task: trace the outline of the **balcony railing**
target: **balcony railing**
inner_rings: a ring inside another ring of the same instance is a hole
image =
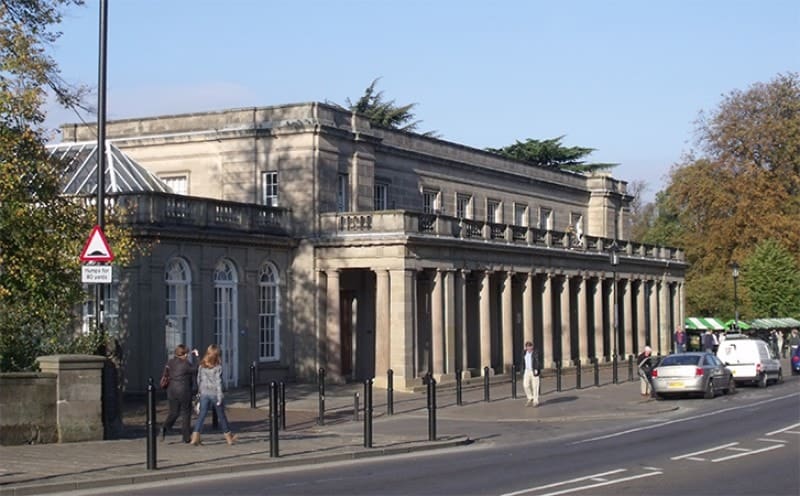
[[[133,225],[176,226],[183,226],[201,228],[216,228],[246,232],[257,232],[290,236],[291,232],[289,212],[287,209],[165,193],[150,192],[146,193],[123,193],[113,195],[116,205],[123,208],[127,221]]]
[[[470,219],[461,219],[444,215],[428,214],[395,210],[360,213],[336,213],[322,214],[321,227],[324,235],[329,236],[412,234],[443,238],[481,240],[488,242],[513,246],[534,246],[590,253],[605,252],[614,242],[627,256],[655,259],[683,261],[685,256],[682,251],[675,248],[647,245],[630,241],[583,235],[579,236],[572,232],[539,229],[532,227],[493,223]]]

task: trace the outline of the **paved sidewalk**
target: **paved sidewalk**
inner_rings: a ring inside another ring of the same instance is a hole
[[[287,384],[287,429],[279,432],[279,458],[270,458],[267,387],[259,387],[256,410],[250,408],[249,391],[245,389],[227,392],[228,414],[233,430],[239,434],[239,443],[227,446],[222,435],[211,428],[209,419],[203,438],[203,446],[195,447],[182,443],[177,428],[163,442],[157,441],[157,470],[146,470],[145,408],[138,404],[126,409],[124,439],[92,442],[42,445],[0,446],[0,495],[38,494],[120,485],[191,476],[234,472],[292,465],[301,465],[467,445],[481,434],[457,431],[467,421],[485,422],[481,427],[482,435],[495,428],[491,422],[511,419],[549,422],[619,418],[624,415],[643,416],[674,409],[667,404],[643,398],[638,393],[638,380],[628,381],[627,369],[621,366],[619,376],[622,383],[613,386],[609,368],[601,369],[600,387],[594,387],[593,370],[584,371],[581,389],[576,389],[574,371],[562,378],[562,392],[557,392],[555,378],[547,375],[542,380],[541,407],[526,409],[521,380],[517,382],[518,399],[511,400],[511,384],[507,377],[493,377],[490,391],[491,401],[485,403],[482,378],[473,379],[464,385],[462,406],[457,406],[453,384],[441,384],[437,391],[437,440],[429,442],[425,393],[394,393],[394,416],[387,415],[386,390],[374,389],[373,449],[363,447],[363,412],[359,412],[359,422],[353,421],[354,393],[363,394],[363,385],[327,386],[325,425],[317,425],[318,399],[316,386]],[[159,423],[165,417],[166,401],[160,401],[158,416]]]

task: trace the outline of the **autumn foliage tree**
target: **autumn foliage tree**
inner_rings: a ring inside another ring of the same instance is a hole
[[[61,166],[50,158],[45,146],[42,108],[48,92],[66,106],[79,105],[85,90],[68,85],[60,78],[57,65],[47,54],[48,47],[59,35],[51,29],[61,20],[61,9],[82,2],[70,0],[0,0],[0,148],[0,371],[26,370],[33,367],[35,358],[43,354],[79,352],[93,352],[99,345],[96,334],[74,334],[76,313],[85,297],[82,285],[78,255],[94,221],[94,214],[79,202],[61,195]]]
[[[800,121],[800,80],[795,72],[778,76],[768,83],[757,83],[745,91],[736,90],[725,96],[717,109],[700,117],[697,123],[697,148],[671,171],[668,185],[660,199],[659,211],[643,239],[659,237],[668,244],[684,248],[691,266],[687,274],[687,313],[728,317],[733,315],[733,283],[729,265],[734,259],[747,271],[747,263],[759,243],[771,239],[800,263]],[[749,295],[746,287],[741,287],[739,308],[743,316],[755,317],[749,303],[756,295]]]

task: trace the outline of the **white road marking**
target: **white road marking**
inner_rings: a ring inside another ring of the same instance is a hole
[[[734,442],[726,444],[704,450],[685,454],[674,457],[671,457],[671,460],[677,460],[685,458],[695,457],[697,455],[719,450],[731,447],[731,446],[735,446],[739,444],[738,442]]]
[[[762,401],[746,405],[741,405],[713,411],[695,416],[672,420],[661,423],[626,430],[610,434],[573,442],[568,445],[575,445],[608,439],[642,431],[651,430],[673,424],[695,420],[718,415],[722,413],[750,408],[769,403],[782,400],[800,395],[800,393],[793,393],[786,395],[772,398]]]
[[[800,434],[800,432],[795,431],[791,431],[791,429],[793,429],[797,427],[800,427],[800,423],[797,423],[775,431],[770,432],[765,434],[767,436],[771,436],[777,434],[786,432],[789,433],[796,434]]]
[[[550,484],[546,485],[533,487],[509,493],[503,494],[499,496],[516,496],[537,490],[546,489],[581,481],[590,480],[596,477],[601,477],[627,471],[624,469],[616,469],[610,471],[586,476]]]
[[[537,496],[555,496],[563,494],[576,492],[610,485],[629,481],[663,474],[660,472],[650,472],[633,476],[612,480],[605,482],[583,486],[579,486],[539,495]]]
[[[790,442],[789,441],[781,439],[771,438],[772,439],[759,438],[758,441],[769,442],[786,443]]]
[[[742,448],[730,447],[732,448],[727,448],[728,450],[733,451],[747,452],[752,451],[748,448]]]
[[[697,457],[688,457],[687,460],[696,461],[706,461],[706,459],[705,458]]]
[[[767,451],[783,447],[785,445],[779,444],[773,445],[768,447],[756,450],[752,450],[744,453],[739,453],[725,457],[716,459],[710,460],[715,463],[750,455],[756,454]]]
[[[641,467],[646,470],[656,471],[660,471],[663,469],[655,467],[643,466],[645,467]]]

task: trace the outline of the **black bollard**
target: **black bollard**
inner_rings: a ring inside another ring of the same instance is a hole
[[[280,427],[282,430],[286,430],[286,389],[285,384],[282,380],[279,384],[279,405]]]
[[[429,441],[436,441],[436,380],[428,373],[427,380],[427,397],[428,419],[428,431]]]
[[[353,421],[357,422],[359,419],[359,393],[355,391],[353,398],[354,398],[353,409]]]
[[[373,406],[372,391],[373,379],[368,379],[364,381],[364,448],[372,448],[372,422]]]
[[[517,399],[517,369],[515,364],[512,364],[511,369],[511,391],[512,399]]]
[[[250,367],[250,407],[255,410],[256,407],[256,363],[257,362],[253,361]]]
[[[393,403],[393,370],[389,369],[387,372],[387,415],[391,416],[394,412]]]
[[[556,364],[556,391],[561,393],[562,389],[562,365],[561,361],[557,361]]]
[[[318,404],[319,410],[317,423],[320,425],[324,425],[325,401],[325,370],[320,367],[318,377]]]
[[[279,425],[278,398],[279,394],[278,390],[278,386],[274,380],[270,384],[270,397],[269,404],[270,412],[269,416],[270,430],[270,457],[275,458],[279,457],[279,448],[278,429]]]
[[[455,373],[456,393],[456,404],[459,406],[463,406],[462,397],[462,371],[457,369]]]
[[[153,382],[153,378],[149,376],[147,390],[147,421],[147,470],[156,470],[157,466],[156,417],[156,411],[155,388]]]
[[[576,359],[576,389],[581,389],[582,384],[582,378],[581,361],[580,359]]]
[[[628,381],[633,381],[633,365],[634,359],[633,355],[629,355],[628,360]]]
[[[612,355],[612,380],[613,384],[618,384],[618,358],[616,354],[616,353]]]
[[[490,399],[490,388],[489,371],[489,367],[487,366],[485,367],[484,368],[484,401],[489,403]]]
[[[595,356],[594,361],[594,385],[595,387],[599,387],[599,358]]]
[[[219,421],[217,412],[216,408],[212,408],[212,428],[216,430],[220,429],[219,428]]]

